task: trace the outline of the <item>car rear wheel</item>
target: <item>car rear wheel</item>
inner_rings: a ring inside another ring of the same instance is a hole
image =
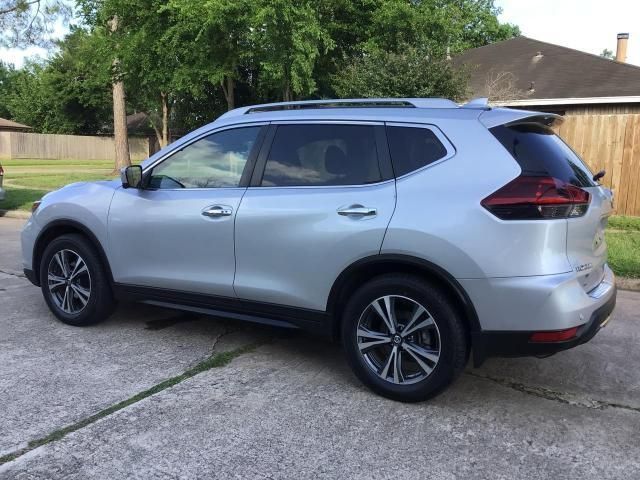
[[[95,249],[83,236],[76,234],[69,234],[58,237],[51,242],[44,251],[40,265],[40,283],[46,303],[57,318],[65,323],[76,326],[83,326],[97,323],[105,319],[112,313],[114,306],[114,301],[104,267]]]
[[[345,308],[342,326],[342,339],[349,363],[360,380],[371,389],[386,397],[401,401],[410,402],[422,401],[432,397],[449,385],[463,371],[467,358],[467,344],[464,324],[446,294],[436,286],[416,276],[400,274],[392,274],[375,278],[356,291]]]

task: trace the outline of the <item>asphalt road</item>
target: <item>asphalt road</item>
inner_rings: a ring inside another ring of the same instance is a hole
[[[613,320],[590,343],[546,359],[491,359],[480,369],[469,368],[451,388],[431,402],[407,405],[380,398],[362,387],[348,369],[339,347],[303,334],[141,306],[121,306],[109,321],[91,328],[73,328],[60,323],[48,312],[39,290],[21,276],[18,236],[22,221],[0,218],[0,479],[171,478],[228,478],[293,479],[315,478],[544,479],[553,478],[640,479],[640,294],[621,290]]]

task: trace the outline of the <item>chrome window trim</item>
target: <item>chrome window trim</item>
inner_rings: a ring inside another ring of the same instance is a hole
[[[271,190],[278,189],[276,190],[293,189],[334,189],[357,188],[363,188],[377,186],[381,186],[387,183],[395,182],[395,178],[391,178],[393,179],[382,180],[378,182],[365,184],[332,185],[311,185],[289,186],[251,186],[247,187],[248,189],[267,190]]]
[[[413,175],[440,164],[454,157],[457,152],[454,146],[443,132],[439,129],[437,125],[422,123],[400,122],[385,122],[385,127],[397,127],[420,128],[428,129],[435,135],[445,148],[447,154],[443,157],[434,162],[417,169],[395,177],[396,180],[400,180]]]

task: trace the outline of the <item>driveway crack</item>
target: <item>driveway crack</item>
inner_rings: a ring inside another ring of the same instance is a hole
[[[590,409],[601,410],[608,408],[613,408],[631,411],[636,413],[640,413],[640,407],[631,406],[620,403],[587,398],[581,398],[575,395],[565,392],[561,392],[544,387],[526,385],[526,384],[503,378],[480,374],[468,371],[463,374],[473,377],[492,382],[510,389],[529,395],[577,407]]]
[[[0,273],[3,274],[16,277],[19,278],[26,278],[24,274],[22,273],[17,273],[13,271],[9,271],[1,269],[0,268]]]
[[[90,416],[52,432],[43,437],[30,441],[27,446],[4,455],[0,457],[0,466],[16,459],[37,448],[62,439],[68,435],[111,415],[127,407],[163,391],[199,374],[212,369],[226,367],[233,359],[250,352],[267,342],[256,342],[240,346],[234,349],[216,353],[215,348],[223,337],[235,331],[226,327],[223,331],[214,338],[211,353],[208,357],[180,374],[165,380],[120,402],[114,404]]]

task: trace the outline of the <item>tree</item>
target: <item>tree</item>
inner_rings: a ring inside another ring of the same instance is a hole
[[[55,21],[59,19],[64,23],[68,22],[72,12],[70,5],[63,0],[0,0],[0,46],[24,48],[29,45],[46,45],[50,42],[49,35],[52,33]]]
[[[265,91],[280,91],[279,97],[286,102],[294,98],[311,94],[316,90],[316,83],[313,74],[315,63],[321,53],[330,49],[334,44],[313,2],[309,0],[258,0],[256,10],[254,27],[259,81]]]
[[[350,58],[361,52],[371,34],[371,27],[374,14],[380,6],[382,0],[360,0],[356,2],[352,0],[324,0],[316,3],[319,17],[327,34],[332,41],[331,47],[321,50],[315,63],[313,75],[317,88],[314,96],[321,98],[332,97],[336,95],[332,87],[332,77],[343,69],[348,63]]]
[[[61,53],[45,64],[35,64],[15,73],[0,70],[0,85],[7,74],[18,86],[7,104],[41,131],[87,132],[111,130],[105,125],[112,120],[117,144],[123,147],[118,155],[117,166],[128,164],[125,113],[144,112],[161,145],[169,143],[171,131],[191,129],[238,105],[296,98],[348,96],[463,96],[465,76],[446,62],[447,55],[520,34],[515,26],[498,22],[499,11],[492,0],[207,0],[196,2],[185,0],[76,0],[77,9],[86,27],[81,34],[76,32],[60,45]],[[103,105],[110,96],[108,112]]]
[[[497,17],[500,12],[492,0],[418,0],[409,2],[402,0],[362,0],[356,4],[347,0],[324,0],[319,6],[323,21],[336,46],[319,58],[315,74],[320,86],[318,96],[334,96],[339,93],[332,87],[337,83],[332,80],[327,82],[325,78],[336,79],[344,69],[352,70],[354,64],[366,63],[365,56],[379,56],[392,53],[402,54],[408,45],[432,59],[445,59],[462,51],[519,35],[519,30],[516,26],[500,23]]]
[[[81,29],[75,29],[63,40],[58,42],[59,50],[47,63],[28,62],[21,70],[10,69],[8,75],[10,84],[1,92],[2,104],[9,118],[32,126],[36,132],[49,133],[90,134],[109,130],[110,110],[108,64],[104,65],[95,54],[94,41],[89,33]]]
[[[14,91],[15,85],[15,80],[18,73],[11,64],[6,64],[0,61],[0,117],[5,118],[10,118],[11,114],[8,108],[7,100],[10,94]]]
[[[97,53],[102,51],[102,58],[109,58],[111,62],[111,69],[110,73],[112,90],[113,127],[115,150],[115,161],[114,172],[131,164],[129,149],[128,136],[126,125],[126,102],[122,69],[119,56],[120,50],[118,40],[121,36],[122,29],[120,23],[120,15],[122,11],[126,11],[127,3],[117,0],[112,1],[106,0],[77,0],[78,6],[86,23],[92,28],[91,32],[96,40]]]
[[[131,165],[129,148],[126,115],[126,103],[123,74],[119,56],[115,55],[112,61],[112,88],[113,122],[115,154],[115,163],[114,172]],[[119,17],[117,13],[114,13],[108,22],[110,32],[110,36],[116,36],[119,32]]]
[[[255,2],[251,0],[210,0],[203,2],[194,2],[190,0],[172,0],[167,7],[175,13],[176,17],[166,36],[171,46],[180,59],[180,67],[175,73],[175,81],[180,90],[196,95],[203,94],[203,89],[207,84],[218,85],[225,98],[228,110],[235,108],[236,98],[236,84],[240,77],[243,64],[250,61],[250,53],[252,49],[251,32],[252,11]]]
[[[335,92],[342,98],[372,97],[441,97],[457,99],[464,98],[466,91],[466,76],[455,69],[449,61],[435,57],[415,47],[405,46],[399,53],[374,50],[354,59],[343,71],[333,77]]]
[[[502,71],[497,72],[492,70],[486,74],[484,94],[490,101],[506,101],[520,99],[524,98],[528,94],[517,87],[517,78],[512,72]]]
[[[425,0],[410,2],[399,0],[384,0],[373,15],[370,37],[367,44],[384,50],[397,51],[398,47],[408,44],[424,49],[428,49],[433,55],[444,56],[448,53],[452,55],[466,50],[513,37],[521,34],[517,26],[500,23],[497,17],[501,10],[494,5],[494,0]]]
[[[615,59],[615,57],[614,52],[606,48],[600,53],[600,56],[611,60]]]

